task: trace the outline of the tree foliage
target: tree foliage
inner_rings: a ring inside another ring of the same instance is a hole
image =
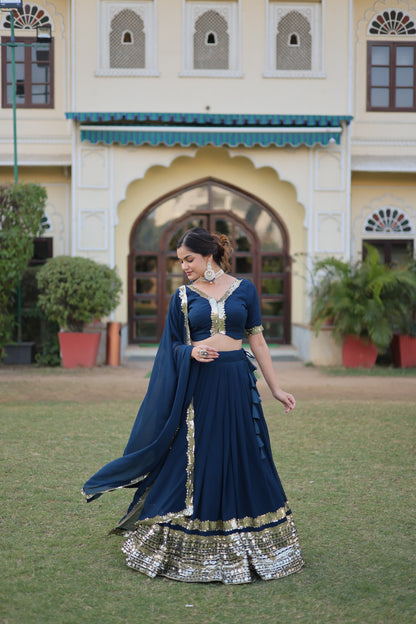
[[[60,328],[72,331],[83,331],[84,326],[109,314],[119,304],[122,287],[122,283],[116,270],[87,258],[79,257],[59,256],[48,261],[40,270],[37,277],[40,292],[38,303],[50,320],[58,323]]]
[[[47,196],[46,191],[42,186],[32,183],[27,184],[5,185],[0,186],[0,355],[6,343],[10,340],[13,331],[14,317],[10,310],[12,300],[15,296],[19,282],[33,254],[33,238],[40,235],[47,227],[44,212]]]

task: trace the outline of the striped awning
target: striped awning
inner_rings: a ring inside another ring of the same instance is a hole
[[[237,147],[242,145],[249,147],[257,146],[266,147],[273,145],[278,146],[290,145],[294,147],[301,145],[312,146],[316,144],[327,145],[331,143],[340,144],[343,123],[349,124],[353,117],[334,115],[258,115],[191,113],[139,113],[105,112],[67,112],[66,118],[81,123],[81,140],[96,143],[128,145],[127,144],[156,146],[161,145],[169,146],[179,145],[187,147],[192,145],[201,146],[207,145]]]
[[[163,124],[228,126],[300,126],[317,127],[340,126],[343,121],[348,123],[352,120],[352,116],[328,115],[293,115],[287,114],[259,115],[237,114],[181,113],[149,113],[143,112],[139,113],[113,112],[66,112],[66,118],[84,123],[103,123],[125,122],[145,124]]]
[[[186,147],[194,145],[199,146],[209,145],[235,147],[241,146],[252,147],[256,146],[267,147],[272,145],[279,146],[289,145],[296,147],[302,144],[309,146],[320,144],[324,146],[333,143],[340,144],[341,129],[319,129],[305,128],[292,130],[284,129],[263,130],[252,128],[244,130],[240,129],[224,129],[200,128],[193,130],[186,128],[150,128],[144,127],[127,129],[123,128],[94,128],[81,126],[81,140],[109,145],[116,143],[122,145],[132,144],[137,145],[147,144],[153,146],[164,145],[170,147],[177,145]]]

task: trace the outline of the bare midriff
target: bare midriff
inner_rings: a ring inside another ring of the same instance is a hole
[[[214,348],[218,351],[229,351],[238,350],[242,348],[242,339],[234,339],[230,337],[223,334],[218,333],[203,340],[197,341],[192,341],[192,346],[199,346],[206,345]]]

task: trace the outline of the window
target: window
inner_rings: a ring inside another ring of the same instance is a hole
[[[413,221],[401,207],[387,205],[387,206],[373,210],[367,217],[363,225],[362,235],[363,253],[364,258],[366,254],[365,242],[377,247],[381,258],[384,262],[389,264],[400,263],[413,256],[415,227]]]
[[[416,111],[416,41],[392,42],[388,41],[378,42],[369,41],[367,45],[367,111]]]
[[[239,54],[239,21],[238,2],[201,2],[185,1],[185,8],[183,68],[182,75],[199,76],[241,76]]]
[[[53,108],[54,102],[53,78],[54,74],[53,61],[54,57],[53,50],[53,40],[47,43],[39,43],[36,38],[23,38],[15,37],[16,43],[20,44],[15,47],[16,98],[16,105],[20,108]],[[13,106],[12,79],[12,48],[6,45],[2,45],[2,108],[8,108]],[[2,44],[10,42],[10,37],[2,37]]]
[[[363,233],[396,235],[400,234],[409,235],[409,233],[414,233],[413,223],[402,209],[392,206],[388,206],[374,211],[366,218],[363,231]]]
[[[98,75],[136,75],[154,76],[158,75],[156,68],[156,22],[155,3],[151,0],[139,2],[117,2],[104,0],[100,5],[100,14],[101,28],[99,33],[100,41],[100,53]]]
[[[409,14],[400,10],[390,9],[378,14],[371,22],[369,26],[368,33],[370,35],[412,35],[416,34],[416,30],[414,22]]]
[[[53,257],[53,238],[49,237],[42,237],[40,238],[35,238],[33,241],[33,253],[32,257],[29,262],[29,266],[44,265],[48,259]]]
[[[128,9],[124,9],[116,14],[111,21],[110,40],[110,68],[145,68],[145,42],[144,23],[142,18],[133,11]],[[132,32],[124,30],[127,25],[131,28]]]
[[[266,56],[266,77],[291,77],[314,76],[318,77],[322,76],[322,41],[321,37],[322,27],[322,11],[321,2],[294,2],[290,4],[269,0],[267,7]]]
[[[376,248],[383,263],[391,265],[399,265],[404,263],[413,257],[413,248],[414,242],[412,239],[404,240],[380,239],[376,240],[372,239],[364,239],[362,242],[362,254],[364,259],[367,255],[366,244],[370,244]]]

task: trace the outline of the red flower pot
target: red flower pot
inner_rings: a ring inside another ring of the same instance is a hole
[[[403,368],[416,367],[416,337],[412,337],[409,335],[394,335],[391,344],[391,348],[392,358],[394,365]]]
[[[358,337],[352,335],[348,335],[345,340],[342,347],[342,356],[343,366],[349,368],[359,368],[357,367],[372,368],[375,364],[378,351],[376,346],[371,342],[365,341]]]
[[[101,333],[67,332],[59,332],[58,336],[60,345],[62,364],[64,368],[89,367],[95,366],[101,337]]]

